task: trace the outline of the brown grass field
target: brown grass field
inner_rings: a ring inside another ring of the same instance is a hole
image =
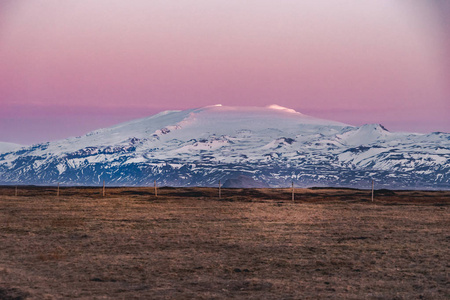
[[[20,187],[16,197],[14,187],[0,187],[0,299],[267,299],[450,299],[450,192],[400,191],[375,191],[375,203],[370,201],[370,191],[345,189],[296,189],[296,201],[292,203],[290,189],[222,189],[222,199],[218,199],[216,188],[161,188],[156,198],[151,188],[108,188],[104,198],[100,188],[62,188],[58,198],[54,187]]]

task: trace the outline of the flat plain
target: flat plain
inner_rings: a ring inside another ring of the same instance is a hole
[[[337,189],[296,189],[293,203],[290,189],[223,189],[221,200],[215,188],[160,188],[156,197],[151,188],[107,188],[104,198],[101,188],[85,188],[63,187],[57,197],[55,187],[19,187],[16,196],[14,187],[0,187],[0,299],[281,299],[450,299],[450,191],[376,191],[373,203],[369,190]]]

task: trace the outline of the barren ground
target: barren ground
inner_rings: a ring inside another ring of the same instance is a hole
[[[157,199],[150,188],[108,188],[106,197],[102,197],[100,188],[62,188],[60,197],[56,197],[56,189],[45,187],[20,187],[16,198],[14,187],[0,187],[0,299],[56,299],[73,298],[96,299],[182,299],[189,298],[212,299],[314,299],[318,298],[357,299],[450,299],[450,192],[378,191],[372,204],[369,191],[336,189],[296,189],[296,203],[292,203],[289,189],[223,190],[221,201],[217,197],[217,189],[199,188],[161,188]]]

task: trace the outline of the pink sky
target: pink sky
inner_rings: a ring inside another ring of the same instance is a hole
[[[8,0],[0,2],[0,140],[27,144],[83,134],[90,130],[169,109],[184,109],[214,104],[264,106],[275,103],[311,115],[358,125],[366,123],[381,123],[393,131],[450,131],[450,27],[446,18],[450,13],[448,2],[441,0],[408,0],[275,1],[201,0],[160,1],[78,0]]]

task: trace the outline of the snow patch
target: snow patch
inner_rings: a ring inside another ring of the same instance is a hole
[[[295,113],[299,114],[300,113],[294,110],[295,109],[291,109],[275,104],[273,104],[266,107],[270,108],[268,109],[279,110],[291,113]]]
[[[23,147],[25,147],[24,146],[17,144],[5,142],[0,142],[0,154],[15,151]]]

